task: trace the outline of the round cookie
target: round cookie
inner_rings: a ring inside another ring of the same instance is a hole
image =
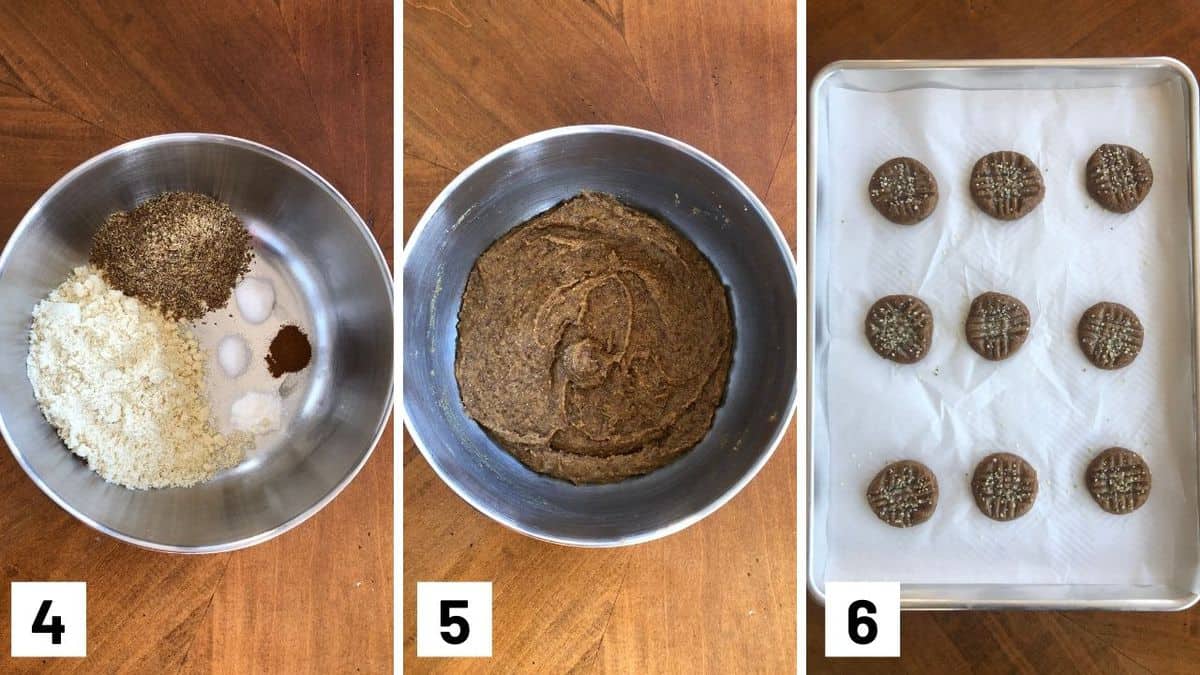
[[[1030,330],[1031,320],[1028,308],[1017,298],[997,292],[986,292],[975,298],[971,304],[965,324],[965,330],[968,343],[978,354],[989,360],[998,361],[1008,358],[1022,346]]]
[[[929,307],[920,299],[910,295],[891,295],[880,299],[871,306],[865,320],[865,334],[874,351],[884,358],[903,364],[911,364],[920,360],[929,352],[933,328],[933,318]]]
[[[1032,508],[1038,493],[1037,472],[1031,465],[1019,456],[1004,451],[986,456],[977,466],[974,472],[971,485],[975,502],[982,513],[997,521],[1011,521],[1025,514]]]
[[[936,179],[924,164],[910,157],[898,157],[887,160],[875,170],[869,182],[868,191],[871,202],[881,215],[896,224],[913,225],[928,217],[937,205],[938,191]]]
[[[1103,451],[1094,458],[1087,468],[1085,475],[1085,483],[1091,495],[1102,509],[1110,513],[1120,515],[1131,513],[1142,506],[1147,501],[1151,487],[1151,473],[1144,459],[1137,453],[1121,447],[1112,447]]]
[[[1115,144],[1103,144],[1091,155],[1086,165],[1086,182],[1087,190],[1094,200],[1107,210],[1117,213],[1127,213],[1135,209],[1147,196],[1153,184],[1153,173],[1148,159],[1133,147]]]
[[[1109,302],[1100,302],[1086,310],[1080,320],[1078,327],[1078,340],[1082,350],[1091,363],[1102,369],[1109,370],[1121,368],[1130,364],[1136,358],[1143,344],[1144,330],[1136,314],[1129,308],[1117,303]]]
[[[1028,214],[1042,201],[1045,189],[1041,172],[1031,159],[1016,151],[1000,151],[988,154],[978,160],[973,169],[970,180],[970,193],[977,206],[992,217],[1003,220],[1016,220]]]
[[[869,485],[866,496],[871,509],[882,521],[894,527],[903,528],[923,523],[931,517],[937,505],[938,491],[936,477],[928,467],[914,460],[902,460],[888,465],[876,475]]]

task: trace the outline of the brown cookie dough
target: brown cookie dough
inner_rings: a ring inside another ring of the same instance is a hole
[[[1089,194],[1105,209],[1118,213],[1127,213],[1136,208],[1147,196],[1153,184],[1153,173],[1149,162],[1145,156],[1130,146],[1114,144],[1103,144],[1091,155],[1086,166],[1086,184]]]
[[[916,363],[929,352],[933,328],[933,318],[929,308],[921,299],[908,295],[891,295],[880,299],[871,306],[865,320],[865,333],[868,341],[876,353],[884,358],[903,364]]]
[[[706,436],[725,391],[730,366],[733,330],[726,292],[709,260],[689,241],[670,226],[607,195],[585,192],[512,229],[481,254],[469,275],[459,314],[455,371],[464,408],[505,449],[535,471],[578,483],[609,483],[649,472],[678,458]]]
[[[998,361],[1008,358],[1022,346],[1029,332],[1031,323],[1030,314],[1026,306],[1017,298],[997,292],[986,292],[975,298],[970,307],[966,321],[965,328],[968,344],[979,354],[989,360]]]
[[[1121,447],[1111,447],[1098,454],[1088,466],[1085,476],[1085,484],[1098,505],[1104,510],[1110,513],[1120,515],[1131,513],[1142,506],[1147,501],[1151,487],[1151,473],[1144,459],[1137,453]]]
[[[1030,158],[1015,151],[992,152],[979,159],[973,169],[970,180],[970,192],[975,203],[981,210],[995,218],[1003,220],[1016,220],[1030,213],[1041,201],[1044,195],[1044,183],[1040,171]]]
[[[894,527],[903,528],[923,523],[931,517],[936,508],[938,499],[938,488],[936,477],[928,467],[914,460],[903,460],[888,465],[876,475],[869,485],[866,496],[871,509],[882,521]]]
[[[899,157],[888,160],[878,167],[870,179],[868,193],[872,203],[879,213],[892,222],[904,225],[916,224],[930,215],[936,206],[938,199],[937,181],[927,167],[917,160],[909,157]]]
[[[1129,308],[1117,303],[1109,302],[1100,302],[1086,310],[1078,324],[1078,338],[1080,346],[1086,357],[1097,367],[1108,370],[1118,369],[1131,364],[1141,350],[1144,337],[1144,330],[1136,314]]]
[[[971,484],[973,496],[978,507],[988,517],[998,521],[1008,521],[1016,519],[1029,511],[1035,502],[1038,491],[1037,473],[1031,465],[1019,456],[1001,451],[985,457],[976,467]]]

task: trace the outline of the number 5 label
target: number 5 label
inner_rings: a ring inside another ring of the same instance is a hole
[[[829,582],[826,586],[825,621],[826,640],[824,653],[828,657],[900,657],[900,585],[896,583]]]
[[[417,582],[417,657],[490,657],[492,653],[492,582]]]

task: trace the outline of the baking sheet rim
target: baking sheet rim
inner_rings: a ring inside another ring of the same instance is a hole
[[[806,578],[809,594],[821,605],[825,600],[823,589],[817,582],[813,561],[816,463],[814,449],[814,393],[815,347],[814,246],[817,215],[817,170],[820,153],[819,139],[823,121],[819,112],[830,78],[840,72],[852,70],[940,70],[1038,69],[1051,68],[1088,70],[1115,69],[1164,69],[1183,79],[1188,108],[1186,116],[1188,131],[1188,210],[1191,217],[1193,401],[1200,401],[1200,309],[1198,305],[1200,269],[1195,247],[1200,237],[1200,216],[1198,212],[1197,137],[1200,127],[1198,88],[1195,76],[1185,64],[1173,57],[940,60],[839,60],[828,65],[815,75],[809,90],[809,105],[806,218],[807,222],[806,290],[806,389],[808,396],[806,418],[807,496]],[[1106,596],[1096,598],[1029,600],[1023,598],[1001,599],[994,596],[960,598],[933,590],[987,587],[979,584],[907,584],[902,588],[901,609],[950,610],[977,609],[1092,609],[1166,611],[1186,610],[1200,601],[1200,593],[1194,590],[1161,598]],[[1165,586],[1079,586],[1091,589],[1172,589]],[[1038,585],[996,584],[1013,588],[1031,589]],[[1072,589],[1073,585],[1048,585],[1047,588]],[[1198,519],[1196,537],[1200,544],[1200,523]],[[1199,470],[1195,479],[1200,487]]]

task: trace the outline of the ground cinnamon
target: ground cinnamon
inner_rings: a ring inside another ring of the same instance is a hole
[[[304,332],[294,325],[283,325],[271,342],[266,360],[268,369],[272,376],[277,378],[287,373],[300,371],[308,365],[311,359],[312,353],[310,342]]]

